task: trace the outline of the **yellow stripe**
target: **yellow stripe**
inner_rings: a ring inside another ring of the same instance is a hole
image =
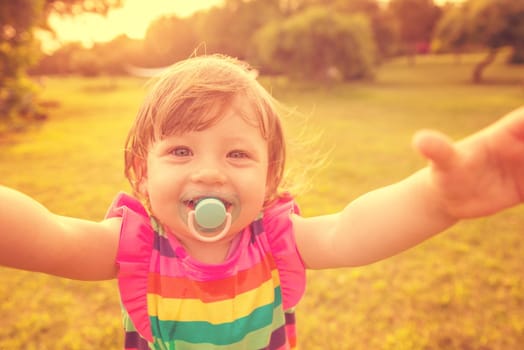
[[[210,303],[205,303],[198,299],[190,299],[164,298],[156,294],[147,294],[148,311],[150,316],[156,316],[161,320],[173,320],[185,322],[204,321],[214,324],[229,323],[248,315],[254,310],[259,307],[267,305],[274,301],[275,287],[279,286],[279,278],[277,270],[272,270],[272,280],[268,280],[255,289],[238,295],[234,298]]]
[[[273,323],[263,328],[247,334],[245,338],[238,342],[226,345],[220,345],[205,343],[190,343],[179,340],[175,341],[175,346],[188,350],[226,350],[249,349],[260,349],[266,347],[273,331],[284,325],[285,321],[282,311],[280,307],[275,307],[273,314]],[[166,342],[166,345],[170,342]]]

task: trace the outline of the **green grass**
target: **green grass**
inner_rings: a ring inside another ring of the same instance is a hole
[[[520,206],[489,218],[463,222],[437,237],[395,257],[366,267],[308,272],[308,290],[297,311],[300,346],[304,349],[406,350],[461,349],[518,349],[524,341],[524,210]],[[401,59],[380,67],[376,81],[322,86],[279,78],[265,78],[264,83],[273,90],[274,96],[295,107],[306,117],[310,134],[324,133],[317,147],[330,155],[328,165],[317,171],[311,182],[311,190],[298,198],[305,216],[340,210],[348,201],[365,192],[401,179],[423,165],[422,159],[411,150],[410,137],[420,127],[437,128],[457,139],[477,130],[524,102],[524,67],[506,66],[499,62],[486,72],[487,83],[474,87],[468,81],[474,59],[466,55],[458,66],[452,56],[420,57],[413,68]],[[127,78],[84,80],[75,78],[44,80],[44,99],[58,102],[60,106],[51,110],[49,120],[23,134],[13,135],[0,144],[0,182],[30,194],[57,213],[100,220],[117,191],[129,189],[122,175],[122,149],[126,133],[143,94],[143,80]],[[85,283],[8,269],[0,269],[0,349],[122,349],[118,296],[114,281]],[[296,117],[291,123],[292,128],[300,128],[303,122]],[[291,162],[297,163],[298,156],[291,156]]]

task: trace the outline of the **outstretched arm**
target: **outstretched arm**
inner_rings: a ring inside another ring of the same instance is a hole
[[[0,202],[2,206],[0,213],[0,265],[21,269],[46,273],[69,278],[85,280],[97,280],[113,278],[116,274],[115,256],[117,248],[120,225],[120,219],[106,220],[102,222],[95,222],[56,215],[50,212],[40,204],[24,194],[0,185]]]
[[[478,217],[492,214],[520,203],[524,200],[524,107],[512,112],[490,126],[454,144],[446,136],[434,131],[421,131],[415,135],[413,142],[415,149],[429,160],[428,166],[400,182],[365,194],[347,205],[340,213],[312,218],[293,217],[296,239],[302,256],[309,268],[327,268],[368,264],[388,257],[411,247],[440,232],[461,219]]]

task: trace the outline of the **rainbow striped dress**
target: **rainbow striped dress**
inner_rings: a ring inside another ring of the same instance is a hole
[[[166,234],[136,199],[122,193],[118,195],[108,212],[107,217],[122,217],[121,234],[117,256],[119,268],[118,281],[123,313],[126,350],[159,349],[173,350],[198,349],[269,349],[273,350],[296,349],[296,341],[294,308],[302,297],[305,287],[305,269],[296,247],[289,214],[298,210],[291,197],[285,197],[264,211],[261,216],[239,234],[238,243],[222,264],[204,264],[189,256],[175,236]]]

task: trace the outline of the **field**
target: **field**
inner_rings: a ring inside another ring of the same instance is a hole
[[[462,222],[436,237],[408,251],[373,265],[349,269],[309,271],[307,293],[297,309],[299,338],[301,349],[410,350],[458,349],[463,350],[517,350],[524,344],[524,207],[520,206],[491,217]],[[328,162],[314,173],[309,190],[297,198],[305,216],[340,210],[349,201],[369,190],[397,181],[424,165],[422,159],[411,150],[410,139],[416,130],[425,127],[439,129],[454,138],[460,138],[486,125],[524,102],[524,67],[510,67],[498,62],[486,72],[486,84],[473,86],[469,82],[471,67],[477,57],[463,56],[459,64],[452,56],[420,57],[415,66],[409,66],[405,60],[390,61],[379,69],[375,81],[343,84],[317,84],[291,81],[285,78],[263,78],[263,82],[278,99],[301,112],[290,118],[290,131],[303,130],[315,140],[316,149],[327,156]],[[145,91],[143,79],[108,77],[86,80],[71,77],[43,79],[44,98],[51,107],[48,120],[23,133],[4,136],[0,143],[0,182],[29,194],[57,213],[100,220],[116,192],[129,189],[123,176],[122,149],[127,130]],[[121,349],[120,312],[115,281],[80,282],[0,267],[0,349]],[[290,155],[291,165],[300,166],[303,154]]]

